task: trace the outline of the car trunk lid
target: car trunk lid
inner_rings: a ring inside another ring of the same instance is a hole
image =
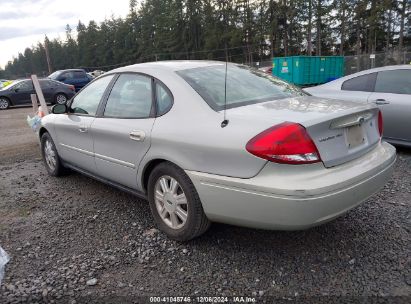
[[[286,121],[291,122],[298,123],[305,127],[308,133],[314,142],[317,148],[325,167],[332,167],[350,161],[363,155],[373,148],[380,140],[380,136],[378,128],[378,109],[370,105],[361,103],[320,98],[308,96],[303,97],[289,98],[241,107],[228,110],[227,116],[230,121],[236,118],[249,120],[261,127],[261,131],[272,126]]]

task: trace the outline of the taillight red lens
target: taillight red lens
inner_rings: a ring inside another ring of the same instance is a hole
[[[295,123],[286,122],[272,127],[264,131],[253,138],[246,144],[246,150],[255,156],[279,163],[296,164],[302,164],[313,163],[321,161],[318,151],[314,143],[303,126],[302,125]]]
[[[75,91],[75,87],[73,85],[69,85],[69,88],[73,91]]]
[[[378,129],[380,136],[381,138],[383,134],[383,119],[381,111],[379,111],[378,116]]]

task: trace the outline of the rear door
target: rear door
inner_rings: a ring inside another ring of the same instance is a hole
[[[53,102],[53,89],[51,85],[51,81],[42,79],[44,80],[39,80],[41,89],[43,94],[46,101],[46,102],[51,103]]]
[[[83,71],[74,71],[73,73],[73,77],[75,84],[76,89],[80,89],[86,85],[90,81],[85,72]]]
[[[110,180],[133,189],[137,189],[137,170],[140,162],[150,147],[151,141],[150,137],[153,124],[155,120],[154,114],[153,97],[153,79],[146,75],[127,73],[119,75],[108,97],[104,110],[102,110],[101,117],[97,117],[92,124],[92,134],[94,139],[95,159],[98,174]]]
[[[69,114],[56,115],[55,126],[55,130],[57,137],[57,149],[62,159],[71,164],[89,172],[96,173],[96,168],[94,158],[93,138],[90,129],[95,117],[99,105],[113,77],[113,74],[103,77],[86,88],[73,99],[69,107]]]
[[[390,70],[378,72],[374,92],[369,97],[369,102],[375,103],[380,109],[382,111],[384,123],[384,137],[388,139],[411,141],[411,69],[400,69],[396,70]]]

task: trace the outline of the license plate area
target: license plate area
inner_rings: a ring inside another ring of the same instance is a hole
[[[345,131],[346,143],[348,148],[350,149],[355,148],[364,144],[366,140],[365,138],[364,131],[362,125],[354,125],[356,126],[351,126],[346,128]]]

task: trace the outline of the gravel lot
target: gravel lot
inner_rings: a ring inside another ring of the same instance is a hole
[[[34,134],[26,125],[25,118],[30,108],[0,111],[0,245],[10,254],[11,260],[7,265],[5,278],[0,289],[0,303],[38,302],[59,303],[108,302],[117,303],[149,301],[137,296],[190,296],[193,302],[196,296],[230,296],[239,295],[253,297],[258,301],[295,301],[303,303],[334,302],[410,302],[411,286],[410,233],[411,229],[411,150],[401,149],[393,177],[382,191],[357,208],[331,223],[305,231],[291,232],[263,231],[216,224],[202,237],[185,244],[170,241],[154,227],[147,202],[75,173],[59,178],[49,177],[42,163]]]

